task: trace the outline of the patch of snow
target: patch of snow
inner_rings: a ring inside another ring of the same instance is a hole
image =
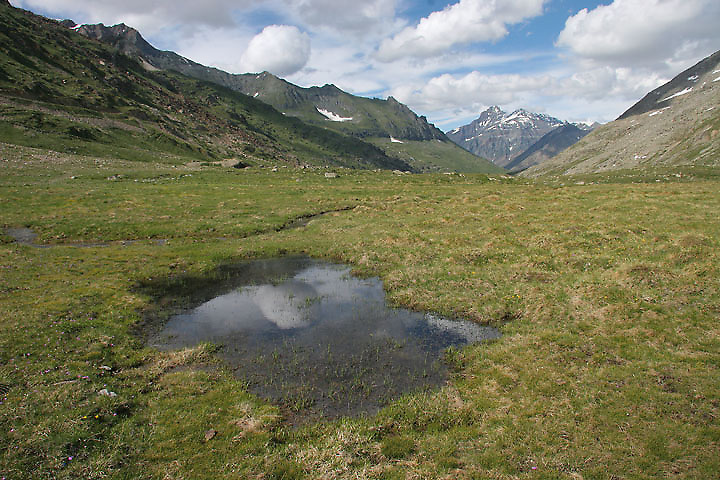
[[[516,123],[519,121],[522,123],[529,123],[527,122],[533,123],[530,119],[529,120],[523,111],[517,111],[506,117],[500,123]]]
[[[449,133],[451,134],[455,134],[459,132],[460,130],[460,128],[457,128],[453,130]]]
[[[720,81],[720,77],[719,77],[715,79],[712,81],[715,82]]]
[[[252,96],[255,98],[259,96],[259,92],[257,92]]]
[[[649,118],[650,117],[663,113],[666,110],[670,108],[671,107],[665,107],[665,108],[658,110],[655,111],[648,114]]]
[[[391,143],[395,143],[404,144],[404,142],[400,140],[393,138],[395,137],[390,136],[390,139]]]
[[[327,118],[328,120],[336,122],[342,122],[349,121],[353,120],[353,117],[341,117],[341,116],[329,111],[316,107],[316,110],[321,114]]]
[[[76,31],[80,29],[83,26],[79,24],[78,24],[71,28],[71,29]]]
[[[715,74],[720,73],[720,69],[716,70],[711,73]]]
[[[715,107],[713,106],[711,108],[710,106],[707,110],[706,108],[706,112],[712,111]]]
[[[663,102],[676,97],[684,95],[691,92],[693,89],[693,87],[688,87],[682,91],[674,94],[662,100],[659,102]]]
[[[694,75],[690,77],[686,80],[696,82],[699,78],[699,76],[698,75]]]

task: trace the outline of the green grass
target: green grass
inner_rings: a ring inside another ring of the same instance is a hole
[[[369,141],[383,150],[390,156],[402,159],[419,171],[430,172],[441,172],[445,171],[452,172],[498,174],[505,172],[502,168],[495,166],[486,160],[474,155],[451,142],[446,142],[435,140],[420,141],[402,140],[403,143],[391,142],[390,138],[374,138]]]
[[[39,242],[59,245],[45,249],[0,242],[0,475],[9,478],[501,478],[714,478],[720,468],[720,328],[719,187],[714,175],[648,178],[642,183],[620,183],[599,177],[585,178],[586,184],[533,183],[483,175],[402,175],[341,170],[339,178],[326,179],[321,171],[252,169],[245,170],[76,156],[1,144],[0,227],[30,226],[39,233]],[[202,345],[173,353],[148,349],[135,332],[146,308],[160,308],[142,286],[158,279],[211,278],[218,266],[238,260],[283,254],[303,254],[350,263],[359,274],[381,276],[391,302],[500,326],[502,339],[447,353],[453,374],[446,388],[396,399],[375,416],[289,428],[279,409],[251,395],[214,356],[214,345]],[[275,231],[292,218],[347,207],[353,209],[321,216],[299,230]],[[107,242],[105,247],[75,248],[64,243]],[[102,388],[117,393],[117,398],[97,395]],[[164,246],[150,240],[170,239]]]

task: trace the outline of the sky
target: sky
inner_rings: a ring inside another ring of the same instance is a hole
[[[235,73],[268,71],[303,87],[333,83],[347,92],[368,97],[394,97],[445,131],[468,123],[493,104],[507,111],[523,108],[573,122],[612,121],[646,94],[720,48],[720,0],[219,0],[10,0],[11,4],[56,19],[70,18],[79,23],[124,23],[135,28],[156,48],[171,50],[200,63]]]

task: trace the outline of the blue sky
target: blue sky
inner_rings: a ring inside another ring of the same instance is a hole
[[[158,48],[173,50],[193,60],[235,73],[269,71],[301,86],[333,84],[354,94],[384,98],[391,95],[446,131],[470,121],[491,104],[509,111],[521,107],[571,121],[611,121],[648,92],[720,48],[720,3],[716,0],[476,0],[206,0],[202,2],[181,0],[11,0],[12,4],[54,18],[71,18],[79,23],[125,23],[136,28]]]

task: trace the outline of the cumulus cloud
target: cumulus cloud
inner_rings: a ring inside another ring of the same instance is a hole
[[[113,0],[12,0],[15,6],[36,11],[40,9],[54,15],[68,16],[83,23],[100,23],[113,24],[123,22],[150,34],[167,27],[179,24],[188,25],[201,25],[228,26],[234,24],[232,11],[253,6],[252,0],[206,0],[199,2],[168,0],[124,0],[120,2]]]
[[[284,25],[270,25],[252,39],[241,59],[241,63],[246,71],[255,72],[267,71],[279,76],[286,76],[297,72],[305,66],[310,58],[311,48],[309,35],[300,31],[297,27]]]
[[[478,42],[499,40],[508,34],[507,26],[541,14],[546,0],[461,0],[457,3],[449,6],[443,10],[434,12],[427,17],[421,19],[417,26],[406,28],[393,37],[383,41],[378,49],[377,58],[382,61],[389,62],[405,57],[429,57],[444,53],[453,46]]]
[[[628,101],[637,100],[658,86],[670,80],[659,73],[647,68],[634,68],[604,66],[595,68],[580,70],[571,75],[559,78],[552,89],[547,90],[548,94],[558,97],[564,96],[591,101],[598,101],[609,98]]]
[[[516,102],[529,92],[538,92],[549,87],[554,83],[552,77],[545,75],[530,76],[513,74],[497,75],[486,75],[476,71],[465,75],[457,76],[445,74],[432,78],[424,85],[417,87],[407,86],[397,88],[393,94],[401,101],[417,105],[423,109],[432,111],[450,108],[473,109],[483,105],[504,105]]]
[[[398,99],[439,122],[441,127],[448,129],[468,122],[476,117],[479,112],[491,105],[499,105],[510,111],[520,107],[539,112],[547,112],[564,120],[583,121],[590,119],[604,122],[612,120],[648,92],[668,80],[647,69],[634,70],[627,68],[598,67],[592,69],[577,71],[562,69],[525,75],[513,74],[486,74],[476,71],[461,75],[444,74],[431,78],[426,84],[403,85],[393,88],[393,95]]]
[[[124,0],[120,2],[113,0],[11,0],[14,6],[36,11],[42,10],[54,15],[71,16],[78,21],[85,23],[102,22],[108,24],[124,22],[149,34],[179,25],[188,30],[204,27],[227,27],[236,24],[235,18],[242,18],[242,14],[260,10],[273,13],[276,21],[288,22],[340,31],[363,32],[394,21],[396,0],[268,0],[261,2],[250,0],[204,0],[200,2],[195,0]]]
[[[363,1],[353,0],[287,0],[295,13],[306,25],[322,27],[332,30],[368,33],[368,29],[372,29],[394,21],[395,14],[396,0],[367,0]]]
[[[651,66],[656,67],[664,63],[673,68],[713,52],[720,43],[720,3],[716,0],[615,0],[609,5],[602,5],[592,10],[584,9],[569,18],[557,41],[558,46],[566,47],[577,57],[597,64],[621,67]]]

